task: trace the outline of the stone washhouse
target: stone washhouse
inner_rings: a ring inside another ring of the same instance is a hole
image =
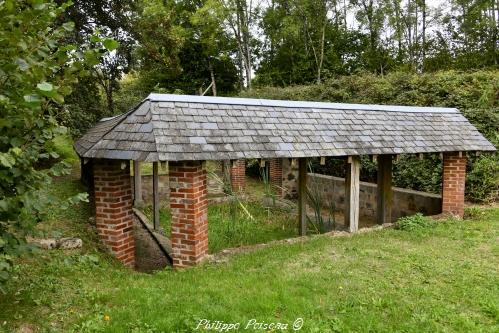
[[[462,216],[464,212],[464,198],[466,163],[466,152],[494,151],[495,147],[482,136],[457,109],[448,108],[347,104],[158,94],[150,94],[140,105],[124,114],[102,120],[75,143],[75,149],[82,161],[82,178],[90,186],[95,206],[96,227],[100,238],[123,264],[133,266],[135,262],[133,228],[134,219],[130,161],[135,165],[135,189],[140,191],[140,161],[153,163],[154,223],[159,224],[158,163],[168,162],[170,194],[172,259],[174,267],[192,266],[201,262],[208,252],[207,187],[206,160],[228,161],[233,189],[240,192],[245,186],[245,159],[258,159],[269,164],[271,183],[280,189],[283,181],[283,163],[295,162],[298,167],[298,210],[297,227],[301,235],[306,234],[306,201],[307,158],[345,157],[346,163],[345,200],[344,210],[345,222],[350,232],[358,231],[360,155],[373,155],[378,162],[377,223],[390,222],[392,199],[392,160],[399,154],[441,153],[443,163],[442,212]]]

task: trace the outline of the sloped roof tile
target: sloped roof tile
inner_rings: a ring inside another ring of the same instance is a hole
[[[139,106],[125,114],[102,120],[75,143],[75,149],[80,156],[90,158],[129,159],[151,161],[199,160],[251,158],[338,156],[364,154],[421,153],[453,151],[494,151],[495,147],[482,136],[457,109],[445,108],[369,105],[230,98],[151,94]]]

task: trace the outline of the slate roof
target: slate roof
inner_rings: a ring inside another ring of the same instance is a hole
[[[482,136],[457,109],[447,108],[368,105],[288,101],[158,94],[150,94],[139,106],[125,114],[101,121],[75,143],[76,152],[82,157],[149,161],[212,160],[286,157],[290,158],[374,154],[424,153],[454,151],[494,151],[495,147]]]

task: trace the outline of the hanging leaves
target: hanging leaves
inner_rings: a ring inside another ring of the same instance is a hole
[[[87,49],[84,53],[74,52],[76,48],[72,45],[63,45],[65,34],[75,26],[70,22],[60,24],[58,20],[69,4],[57,5],[55,1],[38,0],[31,4],[25,3],[14,6],[12,1],[0,1],[0,40],[2,52],[0,52],[0,179],[0,291],[9,274],[13,259],[24,251],[25,241],[24,237],[29,234],[50,202],[41,198],[38,191],[50,181],[50,176],[67,174],[69,165],[62,163],[56,163],[47,170],[40,166],[40,159],[57,158],[49,143],[60,131],[56,120],[57,104],[63,104],[64,96],[72,92],[68,88],[88,66],[94,64],[86,59],[96,60],[102,54],[101,50]],[[117,44],[110,38],[101,43],[108,49],[116,48]],[[68,201],[85,200],[85,196],[79,196]]]

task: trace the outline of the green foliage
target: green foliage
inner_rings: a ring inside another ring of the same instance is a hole
[[[64,102],[64,97],[71,92],[70,86],[76,82],[78,74],[84,72],[87,65],[95,65],[98,54],[92,49],[76,52],[76,46],[60,44],[67,32],[72,29],[72,24],[58,24],[58,20],[69,4],[58,5],[51,1],[22,2],[13,7],[12,1],[0,2],[0,47],[2,51],[0,55],[0,224],[0,290],[8,277],[13,258],[30,250],[25,241],[25,237],[31,233],[36,222],[40,221],[50,201],[44,200],[40,190],[51,181],[51,176],[59,176],[68,172],[68,164],[64,161],[53,164],[47,169],[43,168],[44,161],[59,158],[51,142],[56,136],[65,133],[64,128],[59,127],[56,120],[60,104]],[[84,199],[80,196],[69,201]]]
[[[79,162],[79,158],[74,150],[72,145],[73,141],[68,134],[61,135],[55,136],[52,140],[47,142],[47,149],[58,155],[56,158],[62,160],[63,160],[72,165]]]
[[[329,79],[323,84],[292,86],[283,88],[263,87],[240,93],[245,97],[299,100],[308,100],[353,103],[427,106],[457,107],[494,145],[499,148],[499,111],[498,107],[499,71],[479,71],[472,73],[462,73],[454,71],[443,71],[429,74],[411,74],[403,72],[393,72],[383,76],[364,73]],[[441,193],[441,161],[438,156],[426,156],[422,161],[412,156],[403,156],[394,166],[394,186],[405,187],[435,193]],[[466,182],[466,194],[468,199],[476,201],[497,201],[499,197],[499,153],[477,156],[470,154],[468,158],[468,170]],[[336,176],[344,176],[344,161],[336,159],[330,159],[325,167],[321,167],[314,163],[314,167],[326,174],[332,172]],[[376,166],[363,157],[361,179],[373,182],[376,178]]]
[[[95,81],[95,77],[91,76],[87,76],[82,78],[72,86],[72,93],[65,97],[65,102],[58,115],[58,122],[68,128],[70,136],[76,139],[82,135],[98,121],[109,113],[105,112],[105,108],[101,92]]]
[[[260,177],[262,180],[264,186],[264,190],[263,192],[264,196],[264,200],[269,201],[271,202],[264,202],[269,206],[275,206],[277,197],[272,184],[270,181],[270,167],[266,164],[265,167],[260,167]]]
[[[499,56],[497,45],[498,28],[496,14],[496,2],[492,0],[452,0],[437,4],[430,1],[410,0],[406,1],[364,0],[326,1],[308,0],[275,0],[263,8],[259,24],[265,38],[258,53],[262,58],[256,71],[255,85],[282,86],[320,82],[325,78],[358,73],[362,71],[382,75],[392,71],[432,72],[444,69],[460,69],[497,68]]]
[[[441,192],[442,172],[442,161],[438,154],[426,155],[424,159],[420,160],[416,155],[403,155],[399,161],[394,162],[393,171],[393,181],[396,186],[404,188],[416,189],[418,190],[437,194]],[[375,174],[376,170],[372,173]]]
[[[321,188],[320,184],[321,180],[317,179],[312,179],[307,186],[306,191],[308,205],[312,208],[315,216],[311,217],[307,214],[307,223],[310,230],[318,234],[327,232],[333,230],[336,225],[335,215],[336,207],[334,202],[327,202],[328,200],[324,197],[325,195]],[[309,172],[314,172],[314,168],[311,162],[308,166]],[[324,216],[324,208],[328,206],[327,217]],[[334,182],[331,191],[334,192]]]
[[[466,192],[469,198],[476,201],[487,202],[497,201],[499,197],[499,152],[492,154],[484,154],[478,157],[473,156],[469,159],[468,163],[466,183]],[[482,108],[463,110],[464,115],[475,125],[482,134],[497,147],[499,147],[499,107],[496,106],[492,108]],[[487,99],[482,103],[490,103]]]
[[[435,225],[435,222],[428,217],[424,216],[420,213],[410,216],[399,218],[396,223],[396,228],[401,230],[408,231],[415,231],[430,227]]]
[[[83,239],[84,248],[68,251],[39,251],[29,258],[18,262],[14,269],[15,277],[8,282],[5,295],[0,296],[0,330],[15,332],[24,328],[42,332],[193,332],[201,318],[245,323],[252,317],[262,321],[292,323],[299,317],[304,318],[303,332],[452,332],[497,331],[498,322],[497,289],[499,278],[497,274],[497,241],[499,209],[478,209],[482,215],[472,221],[440,221],[418,233],[392,230],[341,237],[319,236],[292,244],[284,244],[226,257],[227,262],[207,264],[184,270],[167,269],[151,274],[135,272],[121,265],[103,249],[93,229],[88,227],[88,219],[91,215],[90,205],[82,203],[77,209],[62,211],[55,209],[53,218],[40,224],[48,234],[57,231]],[[255,217],[261,222],[254,230],[258,242],[277,237],[265,227],[275,223],[276,217],[291,224],[293,219],[289,213],[262,219],[256,215],[267,213],[258,205]],[[77,179],[65,177],[64,181],[57,181],[50,189],[63,198],[81,192],[81,186]],[[215,235],[210,234],[210,244]]]
[[[126,76],[116,97],[118,111],[124,112],[152,92],[186,94],[199,94],[200,90],[204,91],[211,84],[211,74],[213,74],[218,94],[226,95],[234,93],[237,80],[237,70],[231,58],[233,48],[226,33],[220,24],[217,11],[212,8],[213,2],[201,3],[188,2],[166,3],[159,1],[143,1],[139,7],[134,29],[139,44],[134,54],[136,61],[134,72]],[[211,94],[211,88],[207,94]]]
[[[261,87],[240,93],[242,96],[275,99],[306,100],[352,103],[362,103],[425,106],[433,106],[454,107],[464,110],[475,108],[486,108],[497,106],[497,93],[499,86],[499,74],[497,70],[471,72],[445,71],[423,74],[413,74],[400,71],[381,76],[364,72],[356,74],[327,79],[323,84],[289,86],[284,88],[272,87]]]
[[[209,253],[216,253],[227,248],[264,243],[274,240],[295,237],[297,232],[295,219],[290,218],[289,211],[275,207],[264,207],[260,201],[240,201],[230,196],[226,202],[218,204],[210,204],[208,208],[209,248]],[[167,208],[160,209],[160,224],[168,235],[171,229],[171,215]],[[152,220],[152,208],[149,206],[143,210],[149,219]]]
[[[478,220],[484,218],[486,214],[486,212],[478,207],[472,206],[474,207],[466,207],[464,213],[464,219],[471,220]]]
[[[153,91],[157,90],[149,85],[149,81],[140,74],[134,72],[129,74],[128,74],[121,80],[120,85],[120,90],[115,94],[116,102],[116,110],[119,112],[126,112],[132,108],[135,107],[143,100]]]
[[[466,182],[466,193],[469,198],[475,201],[482,202],[494,202],[498,200],[499,196],[499,156],[498,152],[493,154],[486,154],[477,158],[473,158],[469,161],[470,169],[467,173]]]

